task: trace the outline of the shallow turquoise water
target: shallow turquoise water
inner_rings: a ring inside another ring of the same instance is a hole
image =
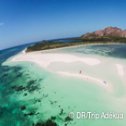
[[[109,119],[108,120],[102,119],[97,120],[95,119],[85,119],[69,118],[68,115],[70,112],[74,112],[75,116],[77,112],[89,112],[87,111],[99,113],[104,112],[121,112],[125,114],[126,112],[125,106],[126,104],[125,100],[121,100],[121,98],[124,94],[126,90],[122,91],[123,87],[121,88],[117,86],[117,93],[113,94],[107,92],[100,87],[90,82],[86,81],[76,78],[59,76],[59,75],[52,73],[32,63],[28,63],[24,62],[25,63],[9,63],[0,66],[0,126],[42,126],[74,126],[104,126],[108,125],[121,126],[125,126],[126,119],[121,120]],[[100,55],[108,56],[113,51],[109,48],[104,46],[96,51],[98,47],[94,47],[90,46],[84,50],[85,47],[62,49],[58,52],[75,53],[79,53],[79,55],[85,54]],[[102,53],[104,49],[108,53]],[[125,61],[125,55],[121,57],[123,57]],[[116,76],[111,74],[110,74],[110,76]],[[118,90],[120,88],[120,92],[119,94]],[[122,93],[121,97],[118,95]],[[117,77],[116,79],[118,81],[119,81]],[[118,51],[120,52],[120,48]],[[116,48],[109,46],[110,47]],[[90,47],[90,52],[89,50]]]
[[[33,68],[29,67],[29,64],[25,64],[24,66],[23,63],[20,67],[20,65],[4,66],[0,69],[1,73],[2,73],[0,77],[0,90],[1,88],[0,95],[0,104],[1,102],[0,109],[0,116],[1,114],[0,125],[2,126],[6,126],[10,123],[12,126],[21,125],[30,125],[31,122],[27,120],[30,120],[23,115],[28,113],[24,113],[21,110],[21,106],[23,106],[26,104],[34,104],[31,102],[35,102],[36,98],[32,98],[28,100],[25,100],[25,97],[29,97],[27,96],[32,95],[33,92],[41,90],[40,89],[40,85],[45,77],[46,76],[45,72],[44,75],[41,71],[41,73],[35,72],[36,70],[38,71],[36,67]],[[19,97],[24,97],[21,99],[19,99]],[[33,109],[35,109],[34,107]]]

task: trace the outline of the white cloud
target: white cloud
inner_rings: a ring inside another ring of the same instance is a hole
[[[0,26],[3,26],[5,24],[2,22],[0,22]]]

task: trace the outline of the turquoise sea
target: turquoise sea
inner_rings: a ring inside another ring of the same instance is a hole
[[[115,90],[120,90],[114,94],[114,93],[105,92],[105,90],[94,84],[93,86],[90,82],[76,78],[70,77],[65,77],[52,73],[45,69],[40,68],[40,67],[33,63],[28,62],[12,63],[5,63],[10,57],[15,55],[21,51],[29,45],[23,45],[25,46],[20,46],[0,51],[0,126],[108,126],[125,126],[126,120],[125,116],[126,112],[125,106],[126,104],[125,90],[124,87],[119,87],[117,84]],[[125,62],[126,58],[126,44],[110,44],[108,45],[91,45],[76,47],[58,49],[59,53],[61,52],[79,55],[94,55],[99,56],[105,58],[113,58],[114,60],[121,61]],[[124,113],[124,119],[96,119],[98,118],[86,119],[79,116],[79,114],[77,118],[77,112],[91,112],[95,114],[101,114],[102,112],[109,113],[107,112]],[[118,78],[113,78],[114,75],[108,73],[113,81],[119,81]]]

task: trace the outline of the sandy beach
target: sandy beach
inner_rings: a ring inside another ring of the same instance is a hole
[[[56,62],[72,63],[75,62],[81,62],[88,65],[92,66],[100,64],[102,62],[99,59],[87,57],[82,58],[72,55],[66,54],[50,53],[46,53],[42,54],[41,52],[26,53],[22,52],[24,53],[19,54],[11,59],[12,62],[23,61],[29,61],[34,62],[42,66],[42,67],[46,67],[45,68],[49,66],[51,63]]]
[[[100,77],[101,76],[95,76],[95,74],[94,75],[93,77],[90,73],[90,72],[85,73],[84,71],[80,69],[79,65],[75,65],[78,64],[82,64],[85,69],[92,69],[96,68],[96,70],[92,72],[96,73],[97,75],[97,71],[101,70],[103,69],[105,72],[105,67],[102,67],[102,69],[101,68],[100,66],[102,66],[106,61],[101,58],[96,57],[92,56],[79,56],[66,53],[59,53],[53,52],[51,53],[47,51],[46,52],[42,51],[36,52],[25,53],[25,49],[23,52],[15,56],[10,59],[11,62],[32,62],[36,64],[37,64],[43,68],[49,70],[47,71],[53,72],[62,76],[66,76],[71,77],[80,78],[83,80],[90,81],[110,91],[111,89],[112,91],[112,86],[113,86],[110,81]],[[124,77],[125,73],[123,69],[124,67],[124,65],[116,63],[110,64],[115,66],[114,68],[117,72],[118,75],[122,77],[123,75]],[[73,67],[72,66],[77,68],[78,66],[78,71],[72,71],[68,69],[71,67]],[[65,65],[69,65],[71,66],[66,68],[65,67],[67,66]],[[103,72],[100,74],[104,74],[105,73]],[[62,64],[62,66],[59,65]],[[53,63],[53,67],[52,65]]]

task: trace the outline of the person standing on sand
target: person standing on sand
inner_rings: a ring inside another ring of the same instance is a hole
[[[104,79],[103,83],[106,85],[107,83]]]
[[[79,73],[81,74],[82,73],[81,69]]]

